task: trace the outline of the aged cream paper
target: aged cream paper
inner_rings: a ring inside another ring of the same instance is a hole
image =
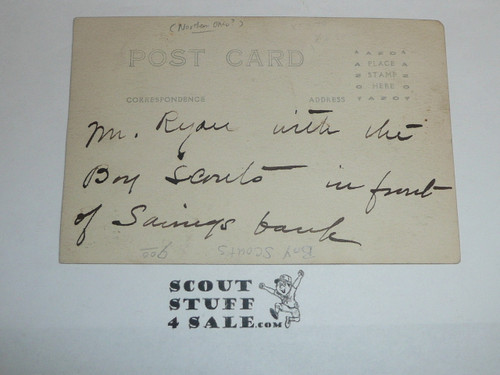
[[[352,263],[456,263],[460,259],[445,50],[443,26],[437,21],[368,19],[291,18],[83,18],[75,19],[70,101],[60,247],[61,263],[187,263],[210,264]]]

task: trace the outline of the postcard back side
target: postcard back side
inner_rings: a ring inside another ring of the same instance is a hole
[[[74,21],[73,55],[60,248],[61,263],[161,263],[236,264],[333,263],[456,263],[460,259],[444,36],[442,25],[437,21],[306,18],[81,18]]]

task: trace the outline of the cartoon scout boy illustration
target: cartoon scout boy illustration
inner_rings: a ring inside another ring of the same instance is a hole
[[[274,319],[278,319],[280,311],[288,314],[285,320],[285,327],[289,328],[292,321],[296,322],[300,321],[300,316],[299,305],[295,299],[296,292],[304,275],[304,271],[300,270],[298,272],[298,276],[292,285],[292,277],[286,274],[280,275],[278,279],[275,279],[275,288],[268,287],[263,283],[259,283],[259,288],[264,290],[277,297],[281,300],[281,303],[275,303],[274,309],[270,307],[270,312]]]

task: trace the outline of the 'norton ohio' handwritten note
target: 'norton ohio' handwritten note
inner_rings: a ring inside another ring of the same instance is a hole
[[[231,264],[338,263],[456,263],[460,258],[443,27],[438,21],[306,18],[150,18],[85,18],[75,19],[69,118],[59,261],[66,263],[168,263]]]

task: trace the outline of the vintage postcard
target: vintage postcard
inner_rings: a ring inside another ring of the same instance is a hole
[[[75,18],[60,249],[60,263],[295,264],[364,263],[458,263],[460,256],[445,47],[443,26],[438,21],[389,19],[164,17],[126,18]]]

